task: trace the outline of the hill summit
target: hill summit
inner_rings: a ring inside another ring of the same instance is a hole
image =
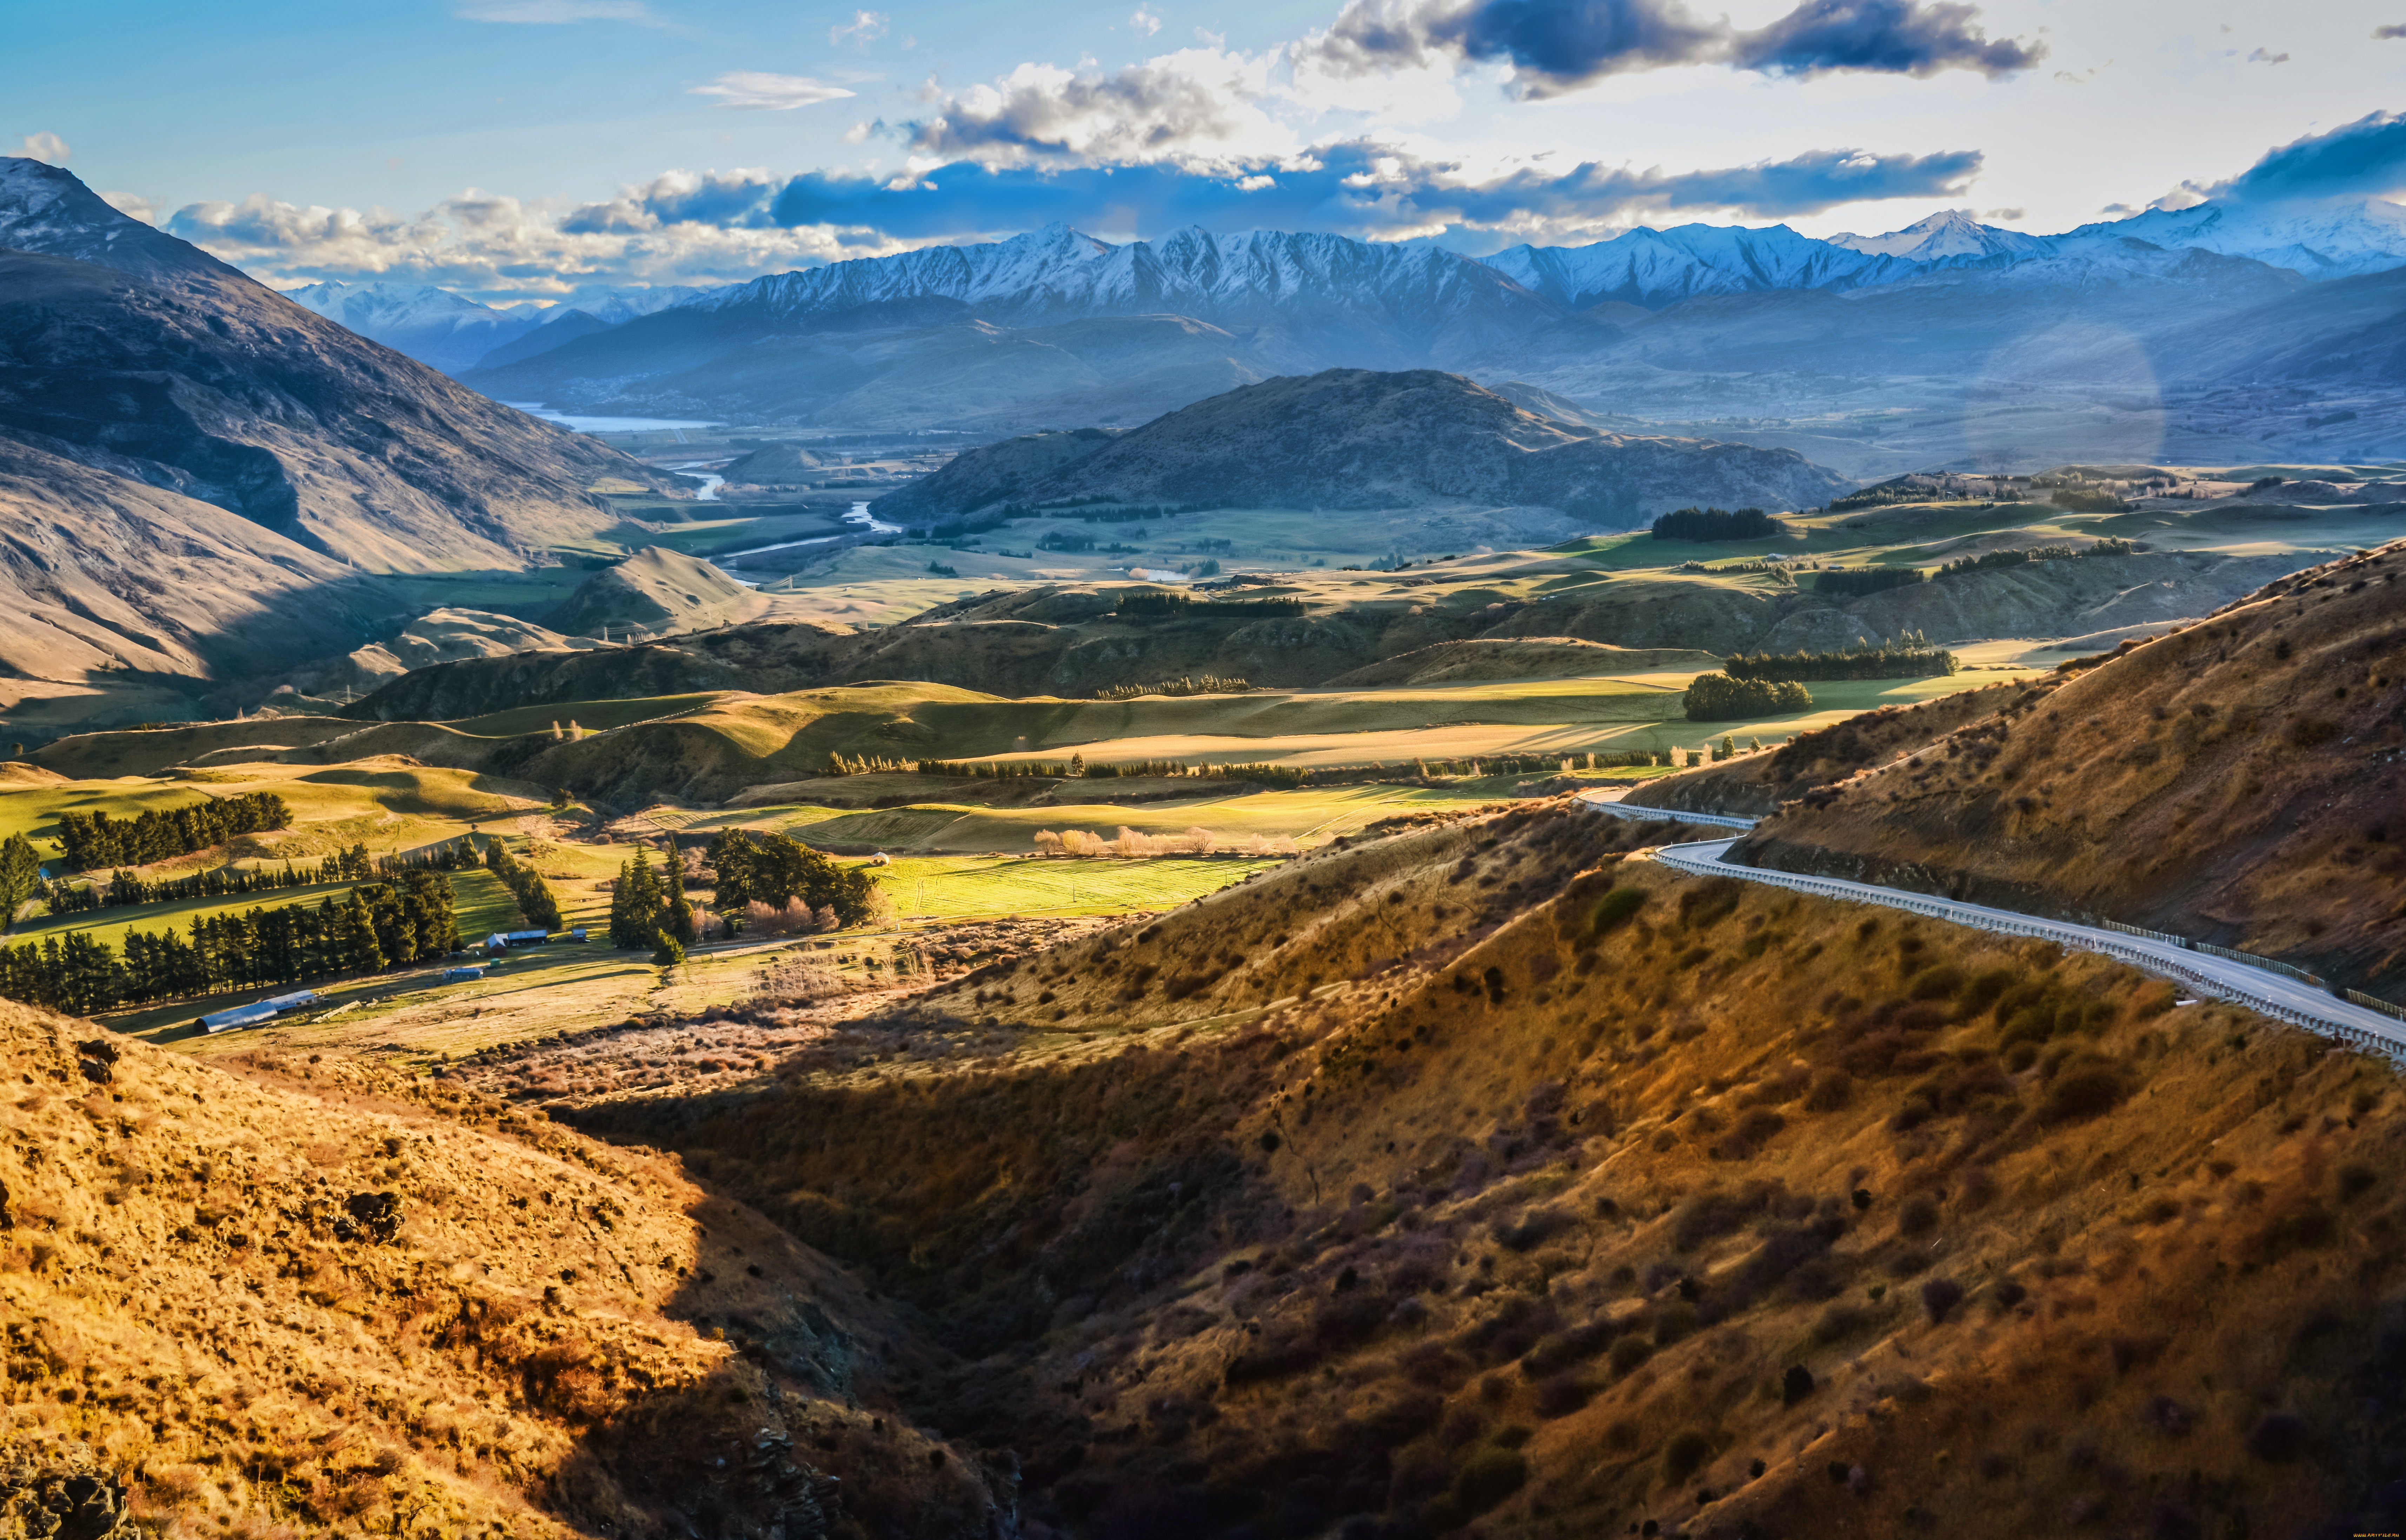
[[[1459,374],[1432,370],[1391,372],[1335,368],[1307,376],[1282,376],[1227,391],[1115,436],[1097,433],[1070,445],[1048,435],[1049,457],[1033,457],[1023,439],[966,453],[926,480],[879,500],[881,517],[923,519],[976,513],[1006,502],[1200,502],[1238,506],[1379,509],[1460,503],[1545,506],[1585,518],[1632,520],[1696,501],[1794,507],[1818,503],[1848,484],[1794,453],[1703,440],[1610,433],[1538,416]],[[1050,459],[1034,475],[997,476],[996,464]]]

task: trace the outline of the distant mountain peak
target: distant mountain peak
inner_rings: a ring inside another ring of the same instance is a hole
[[[2045,239],[1983,224],[1969,209],[1940,210],[1901,229],[1875,237],[1846,233],[1830,237],[1828,244],[1868,254],[1888,256],[1918,262],[1967,258],[2022,257],[2043,254],[2048,247]]]

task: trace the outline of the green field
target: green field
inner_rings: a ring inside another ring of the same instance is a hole
[[[878,881],[892,895],[905,919],[946,921],[1035,914],[1111,914],[1135,910],[1162,911],[1215,891],[1278,864],[1275,859],[1163,858],[1132,860],[1002,856],[969,858],[906,857],[878,870]]]

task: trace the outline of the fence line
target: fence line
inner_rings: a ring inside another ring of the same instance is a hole
[[[2406,1020],[2406,1007],[2375,997],[2357,990],[2347,989],[2344,996],[2353,1003],[2371,1009],[2402,1020]]]

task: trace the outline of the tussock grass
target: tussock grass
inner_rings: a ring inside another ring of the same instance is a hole
[[[1029,1514],[1084,1534],[1324,1531],[1346,1518],[1495,1534],[1614,1533],[1649,1519],[1768,1533],[2053,1533],[2066,1521],[2250,1528],[2370,1515],[2394,1414],[2351,1391],[2389,1363],[2406,1210],[2385,1184],[2406,1137],[2393,1070],[2221,1005],[2173,1010],[2171,987],[2101,959],[1748,885],[1687,880],[1618,849],[1650,832],[1554,806],[1376,832],[1154,919],[975,971],[883,1018],[903,1038],[998,1023],[1022,1048],[897,1077],[877,1065],[708,1102],[592,1107],[594,1125],[681,1148],[800,1236],[918,1307],[962,1362],[918,1385],[916,1404],[945,1427],[1021,1451]]]

